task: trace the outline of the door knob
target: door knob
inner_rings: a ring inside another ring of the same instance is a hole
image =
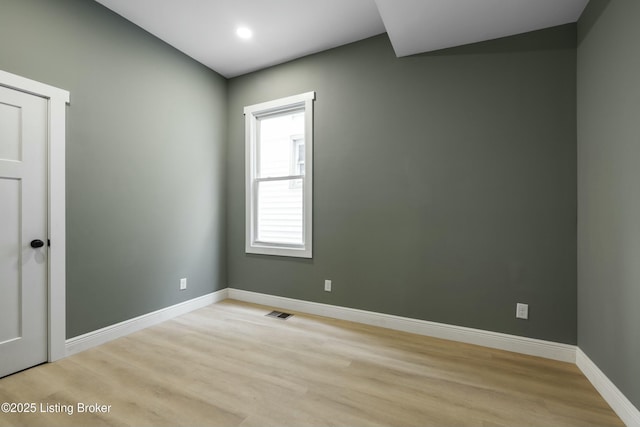
[[[42,240],[36,239],[37,240],[33,240],[30,242],[30,246],[33,248],[40,248],[44,246],[44,242]]]

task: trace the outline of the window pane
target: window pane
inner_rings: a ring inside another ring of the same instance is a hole
[[[266,242],[288,244],[303,244],[303,198],[302,179],[258,182],[257,229],[257,241]]]
[[[299,174],[297,155],[298,146],[304,150],[304,138],[305,112],[299,110],[280,115],[264,117],[259,120],[259,130],[258,153],[259,157],[258,170],[258,177],[279,177]]]

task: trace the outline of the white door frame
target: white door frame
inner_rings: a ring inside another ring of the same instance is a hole
[[[51,362],[65,357],[66,323],[65,293],[66,289],[66,258],[65,185],[65,143],[66,105],[70,99],[70,95],[68,91],[41,83],[0,70],[0,86],[32,94],[47,99],[48,103],[48,139],[47,143],[48,161],[48,238],[51,242],[49,249],[48,280],[48,361]]]

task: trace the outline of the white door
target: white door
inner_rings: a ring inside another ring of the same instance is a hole
[[[48,269],[47,224],[47,136],[48,102],[42,98],[6,88],[0,86],[0,377],[47,361],[47,273]]]

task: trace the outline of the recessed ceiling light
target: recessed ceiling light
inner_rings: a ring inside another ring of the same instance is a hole
[[[237,36],[241,38],[246,40],[251,38],[253,34],[253,33],[249,28],[245,27],[238,27],[236,31]]]

